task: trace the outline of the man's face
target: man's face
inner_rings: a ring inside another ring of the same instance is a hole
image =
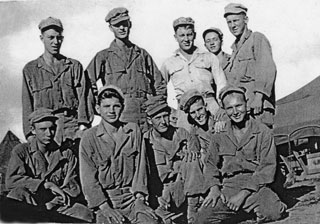
[[[217,55],[221,50],[222,42],[219,36],[216,32],[211,31],[206,34],[204,39],[205,45],[205,46],[209,52],[210,52]]]
[[[245,120],[247,108],[246,102],[243,95],[239,93],[233,93],[228,95],[223,99],[223,104],[226,112],[229,118],[235,123],[239,123]]]
[[[189,113],[189,114],[194,121],[200,126],[206,124],[208,117],[207,119],[207,114],[206,107],[203,101],[203,100],[198,99],[200,100],[198,100],[190,106]]]
[[[123,107],[119,99],[115,97],[110,97],[112,98],[108,98],[102,99],[100,105],[97,105],[96,108],[99,113],[104,121],[110,124],[113,124],[118,121],[121,115]]]
[[[52,28],[45,31],[40,35],[40,38],[44,45],[45,49],[45,51],[52,55],[56,55],[60,53],[60,49],[63,41],[62,31],[60,31],[57,29]]]
[[[189,28],[183,27],[179,27],[176,31],[176,32],[174,36],[179,45],[179,48],[184,51],[188,51],[193,48],[194,44],[195,37],[196,35],[192,28],[191,27]]]
[[[168,130],[169,124],[169,112],[167,111],[163,111],[155,115],[151,118],[148,118],[148,121],[157,132],[162,133],[166,132]]]
[[[116,39],[120,39],[121,40],[130,38],[129,37],[129,35],[131,26],[131,22],[128,20],[124,20],[126,21],[120,21],[120,22],[109,26],[111,31],[113,32]]]
[[[56,127],[55,123],[52,121],[41,121],[39,122],[34,124],[31,129],[32,133],[34,134],[36,138],[41,144],[46,145],[50,144],[53,140],[55,135]]]
[[[246,15],[242,14],[231,14],[226,17],[227,24],[231,33],[235,36],[235,37],[240,38],[241,36],[244,32],[247,26],[248,19]]]

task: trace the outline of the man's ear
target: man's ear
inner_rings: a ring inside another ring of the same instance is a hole
[[[177,37],[176,33],[173,35],[176,41],[177,41]]]
[[[248,24],[249,20],[248,16],[245,15],[244,17],[244,21],[246,25]]]
[[[97,104],[95,107],[96,110],[99,115],[100,115],[100,105]]]
[[[152,122],[150,117],[148,115],[147,117],[147,121],[149,125],[152,125]]]
[[[112,25],[110,23],[109,25],[109,29],[112,33],[113,31],[114,33]]]
[[[43,38],[44,40],[42,33],[39,37],[42,42],[43,42]]]
[[[197,35],[197,34],[194,30],[194,41],[196,39]]]
[[[35,130],[34,124],[30,126],[31,133],[34,135],[36,135]]]
[[[129,19],[128,24],[129,22],[129,27],[131,30],[132,26],[132,23]]]

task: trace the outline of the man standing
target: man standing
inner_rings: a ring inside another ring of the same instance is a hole
[[[43,107],[54,110],[55,115],[59,118],[57,122],[57,129],[55,139],[58,144],[61,144],[68,139],[74,140],[77,136],[78,129],[83,130],[89,126],[93,118],[92,108],[90,109],[87,100],[89,92],[88,83],[83,73],[82,65],[78,61],[64,56],[60,54],[60,50],[63,40],[62,31],[63,33],[63,26],[60,20],[52,17],[40,21],[39,28],[41,32],[40,38],[44,45],[44,54],[37,59],[30,62],[23,68],[22,102],[23,110],[23,126],[25,137],[29,140],[32,135],[28,120],[29,115],[38,108]]]
[[[163,65],[161,71],[167,83],[171,80],[173,85],[177,101],[179,102],[181,95],[185,92],[196,87],[201,94],[203,94],[209,110],[214,116],[218,112],[219,106],[215,97],[226,84],[226,78],[219,64],[219,62],[216,56],[208,52],[203,52],[194,45],[194,41],[196,37],[196,33],[194,29],[194,22],[192,18],[188,17],[180,17],[173,22],[174,36],[179,45],[179,49],[175,51],[174,55],[166,60]],[[186,115],[180,111],[179,116],[178,125],[189,129],[186,120]],[[217,88],[216,93],[213,89],[213,84],[215,84]]]
[[[202,36],[204,40],[204,44],[208,51],[214,54],[218,57],[220,64],[223,70],[225,69],[229,61],[230,57],[231,56],[223,51],[222,50],[223,38],[223,34],[221,30],[218,28],[212,27],[208,29],[207,29],[204,31]]]
[[[204,201],[198,217],[198,223],[219,223],[231,217],[240,210],[247,212],[254,212],[258,221],[273,221],[280,218],[286,207],[277,196],[267,185],[273,182],[276,168],[276,150],[271,130],[263,124],[249,116],[247,112],[247,105],[244,90],[237,87],[229,86],[221,92],[220,97],[224,108],[230,120],[224,130],[218,133],[213,136],[214,147],[211,147],[209,153],[212,160],[208,160],[208,163],[215,164],[217,170],[219,166],[220,175],[215,177],[221,180],[220,185],[216,185],[213,193],[208,195]]]
[[[248,22],[247,12],[247,8],[240,4],[230,3],[225,8],[224,16],[230,31],[236,38],[235,42],[232,46],[233,50],[229,64],[225,70],[226,76],[230,84],[246,88],[246,96],[248,99],[248,109],[251,113],[252,116],[260,120],[268,126],[272,128],[273,124],[273,119],[275,111],[275,96],[274,87],[276,75],[276,67],[272,55],[271,47],[269,41],[263,34],[249,30],[247,26]]]
[[[115,39],[111,44],[109,48],[103,50],[97,53],[88,66],[86,70],[90,78],[94,93],[97,97],[97,82],[100,78],[103,85],[109,85],[111,84],[119,87],[124,94],[126,101],[126,106],[122,114],[122,121],[137,123],[143,131],[146,131],[146,115],[141,106],[146,100],[148,95],[154,95],[165,94],[164,82],[160,72],[157,67],[152,58],[147,51],[132,43],[129,39],[130,30],[132,25],[127,9],[122,7],[111,9],[105,19],[114,35]]]
[[[58,118],[52,114],[52,110],[44,108],[39,108],[30,114],[29,119],[31,131],[34,136],[28,143],[20,144],[13,149],[9,163],[6,178],[6,183],[7,187],[10,191],[8,197],[37,206],[44,207],[49,210],[54,210],[62,214],[85,220],[89,223],[93,218],[90,210],[78,202],[78,197],[81,192],[76,171],[77,159],[71,150],[60,147],[54,140],[56,125],[55,123]]]
[[[80,177],[84,194],[90,208],[96,211],[97,215],[97,223],[158,223],[157,218],[151,209],[145,203],[145,198],[148,194],[147,185],[147,171],[145,151],[141,151],[141,133],[137,124],[133,123],[126,123],[119,120],[125,104],[125,97],[119,88],[112,86],[104,86],[99,90],[96,108],[102,119],[99,125],[87,130],[81,140],[80,145]]]
[[[198,195],[206,193],[208,189],[205,184],[201,166],[198,159],[199,151],[199,145],[197,139],[191,135],[183,128],[171,126],[169,119],[170,109],[167,104],[165,98],[161,96],[156,96],[150,98],[145,102],[148,122],[151,127],[143,136],[143,145],[146,149],[150,168],[149,187],[150,194],[149,198],[150,206],[155,209],[158,215],[161,216],[166,223],[172,221],[176,222],[179,215],[187,213],[188,223],[193,223],[199,201]]]

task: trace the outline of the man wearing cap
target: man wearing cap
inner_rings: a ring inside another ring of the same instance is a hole
[[[196,87],[200,93],[204,95],[205,100],[208,106],[208,109],[214,116],[220,108],[215,97],[226,84],[226,78],[219,64],[219,61],[216,56],[208,52],[204,52],[197,48],[194,44],[196,33],[194,29],[194,20],[189,17],[181,17],[173,21],[174,36],[179,45],[179,49],[175,51],[174,55],[167,59],[163,64],[162,69],[161,67],[162,74],[167,83],[171,80],[174,87],[176,98],[179,102],[181,95],[185,92]],[[178,125],[189,129],[186,119],[186,115],[180,111]],[[215,92],[213,88],[214,84],[217,87]]]
[[[28,116],[36,109],[42,107],[52,109],[59,118],[57,122],[57,127],[55,139],[58,144],[61,144],[68,139],[74,140],[77,136],[77,130],[82,130],[90,125],[92,118],[92,114],[87,101],[89,92],[87,79],[84,77],[82,65],[76,60],[64,56],[60,54],[60,50],[63,40],[63,26],[60,20],[52,17],[40,21],[39,28],[41,32],[40,38],[44,45],[44,53],[38,58],[30,62],[24,67],[23,72],[22,98],[23,114],[23,128],[26,138],[29,139],[32,134],[28,121]]]
[[[260,120],[272,129],[273,123],[273,119],[275,111],[275,94],[274,87],[276,75],[276,66],[273,60],[271,46],[267,38],[262,33],[256,32],[252,32],[248,27],[247,8],[241,4],[231,3],[225,7],[224,16],[230,31],[236,38],[235,42],[232,46],[233,51],[231,57],[230,62],[225,70],[226,76],[230,84],[246,88],[246,96],[248,100],[248,109],[252,116]]]
[[[90,222],[93,218],[90,210],[82,204],[78,203],[81,190],[76,171],[77,163],[77,159],[71,150],[67,148],[63,148],[58,146],[54,139],[56,128],[56,122],[59,118],[52,114],[52,110],[45,108],[38,108],[29,115],[29,119],[31,131],[34,136],[28,143],[23,143],[16,146],[12,151],[10,160],[8,166],[6,177],[6,187],[10,190],[8,197],[34,205],[38,206]]]
[[[207,109],[206,104],[202,95],[199,91],[195,89],[191,89],[183,94],[180,101],[181,108],[188,116],[188,121],[192,126],[190,133],[198,138],[201,148],[201,156],[203,162],[212,142],[212,136],[215,132],[219,132],[225,127],[226,121],[225,123],[226,118],[224,116],[223,120],[219,121],[214,120],[214,118],[211,114]]]
[[[267,186],[274,181],[276,166],[276,150],[272,133],[270,129],[259,121],[250,117],[247,112],[247,104],[244,89],[238,87],[230,86],[221,91],[220,97],[223,106],[230,120],[223,131],[214,135],[213,138],[214,145],[209,152],[213,160],[208,160],[209,163],[214,164],[221,174],[214,178],[220,178],[221,183],[215,186],[215,193],[209,196],[205,199],[199,214],[198,223],[215,223],[220,222],[232,217],[240,210],[248,213],[253,212],[259,222],[278,220],[287,207],[282,203],[276,194]]]
[[[204,31],[202,36],[204,40],[204,45],[207,49],[210,52],[214,54],[218,57],[220,64],[223,70],[225,69],[227,65],[230,58],[230,55],[225,52],[222,50],[223,38],[223,34],[221,30],[218,28],[212,27],[208,29],[207,29]]]
[[[208,189],[205,184],[202,169],[198,157],[199,153],[199,144],[196,138],[188,133],[185,129],[178,127],[177,128],[170,125],[169,117],[170,109],[167,104],[164,96],[155,96],[148,99],[145,103],[148,122],[151,127],[143,136],[143,147],[147,152],[150,169],[149,186],[149,203],[152,208],[156,210],[157,214],[162,217],[166,223],[175,222],[184,218],[188,217],[188,223],[193,223],[199,201],[198,194],[204,194]],[[182,214],[187,214],[187,217],[178,217]]]
[[[94,93],[97,95],[97,81],[101,79],[103,85],[109,85],[111,84],[119,87],[124,94],[126,101],[126,106],[122,114],[122,120],[124,121],[138,123],[140,127],[145,132],[147,128],[146,123],[146,115],[141,106],[146,99],[148,95],[154,95],[165,94],[164,83],[161,74],[152,58],[147,51],[132,43],[129,39],[130,30],[132,25],[127,9],[122,7],[111,9],[104,20],[109,24],[110,31],[114,34],[115,40],[111,43],[110,47],[98,52],[91,61],[86,70],[90,78]]]
[[[102,118],[100,124],[86,131],[83,136],[80,143],[80,177],[84,194],[90,208],[96,211],[97,217],[96,219],[97,223],[158,223],[157,218],[152,209],[145,204],[145,198],[148,194],[147,183],[146,156],[145,151],[141,150],[141,133],[138,124],[122,122],[120,117],[125,105],[125,97],[119,88],[109,85],[101,88],[98,93],[96,109]]]

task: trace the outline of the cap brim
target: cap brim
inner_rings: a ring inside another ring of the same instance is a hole
[[[114,25],[120,22],[125,21],[130,19],[130,17],[128,16],[124,16],[122,17],[112,21],[110,19],[110,24],[113,25]]]
[[[169,106],[167,104],[163,104],[161,105],[160,105],[156,107],[150,111],[147,112],[147,114],[148,116],[152,116],[163,110],[167,108],[169,109]]]

